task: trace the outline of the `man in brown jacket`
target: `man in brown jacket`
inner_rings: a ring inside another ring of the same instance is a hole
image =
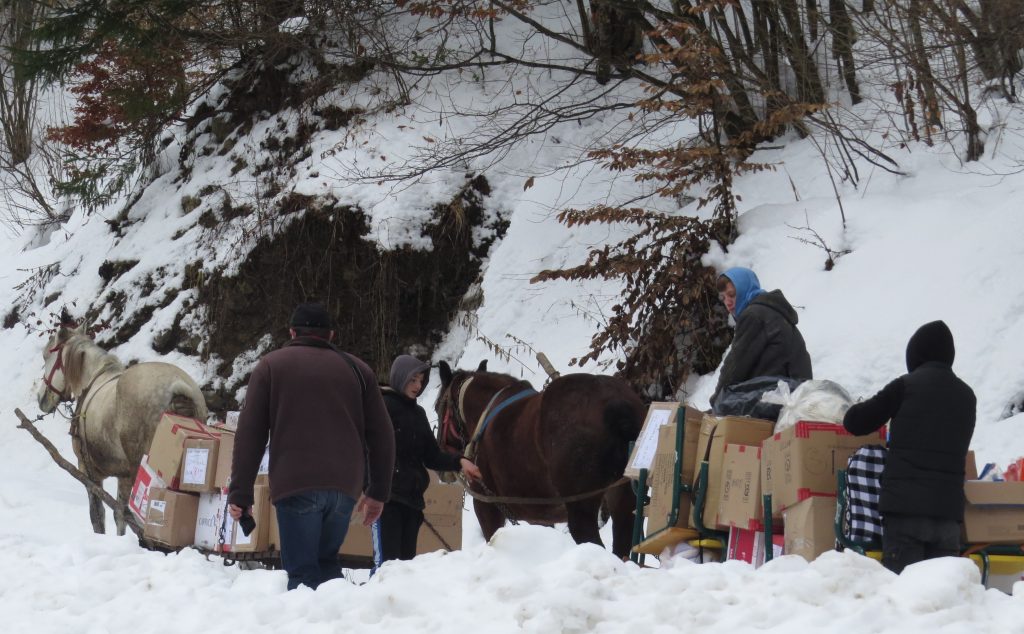
[[[279,526],[282,564],[287,573],[289,591],[301,584],[314,589],[321,583],[341,576],[338,552],[344,540],[353,510],[363,513],[363,523],[368,526],[376,520],[389,497],[395,449],[393,430],[373,372],[364,362],[332,346],[334,335],[326,309],[320,304],[299,304],[291,318],[290,339],[283,347],[262,357],[251,374],[236,434],[228,498],[230,515],[239,521],[253,505],[253,486],[269,438],[269,475],[271,494]]]

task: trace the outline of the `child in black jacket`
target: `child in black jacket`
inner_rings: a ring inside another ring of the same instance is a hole
[[[462,471],[472,478],[479,478],[481,474],[474,463],[458,455],[445,452],[440,449],[422,407],[415,400],[424,391],[429,375],[429,365],[410,355],[401,355],[394,360],[389,377],[389,385],[382,387],[384,401],[394,428],[395,440],[395,461],[390,498],[384,506],[380,519],[373,526],[375,568],[385,561],[396,559],[408,560],[415,556],[418,533],[423,522],[424,494],[429,484],[428,468],[438,471]]]
[[[906,352],[907,374],[895,379],[870,399],[853,405],[846,414],[843,423],[846,429],[856,435],[871,434],[890,420],[888,451],[881,481],[879,509],[883,517],[883,565],[898,574],[908,565],[930,558],[958,555],[965,502],[963,490],[966,456],[974,430],[976,414],[976,398],[971,388],[953,373],[952,367],[955,351],[952,333],[943,321],[933,321],[919,328],[909,341]]]

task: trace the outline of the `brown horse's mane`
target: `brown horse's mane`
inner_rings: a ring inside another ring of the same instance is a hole
[[[498,385],[498,389],[509,387],[515,387],[521,390],[526,389],[535,389],[528,381],[506,374],[495,372],[475,370],[456,370],[453,374],[446,390],[439,391],[434,404],[434,410],[439,413],[438,409],[447,393],[449,398],[455,399],[461,387],[471,378],[478,378],[486,381],[489,379]]]
[[[496,372],[484,371],[470,371],[466,370],[456,372],[453,376],[452,383],[454,384],[457,377],[461,385],[462,379],[470,377],[479,378],[489,378],[507,381],[509,383],[501,387],[515,386],[524,389],[534,389],[532,385],[529,381],[522,379],[518,379],[510,375]]]
[[[123,364],[112,354],[102,349],[86,335],[79,333],[73,333],[63,338],[64,342],[62,351],[64,362],[63,372],[67,386],[81,386],[84,382],[85,361],[90,352],[99,356],[102,360],[100,368],[104,370],[112,370],[119,371],[124,369]]]

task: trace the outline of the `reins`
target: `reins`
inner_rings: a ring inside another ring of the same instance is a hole
[[[465,477],[460,473],[460,479],[462,479],[467,492],[472,497],[483,502],[499,504],[548,505],[560,505],[574,502],[596,496],[630,481],[626,475],[604,487],[581,493],[568,496],[556,497],[533,497],[499,496],[491,494],[482,494],[474,491],[466,485]],[[478,482],[485,490],[489,490],[482,482]]]

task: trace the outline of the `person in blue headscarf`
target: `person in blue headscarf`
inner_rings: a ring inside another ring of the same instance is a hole
[[[813,379],[811,361],[802,336],[797,328],[798,316],[794,308],[779,290],[765,291],[754,272],[748,268],[737,267],[726,270],[719,278],[717,284],[720,299],[735,319],[736,326],[732,346],[723,363],[718,382],[710,402],[714,404],[722,390],[729,386],[760,376],[775,376],[803,379]]]

